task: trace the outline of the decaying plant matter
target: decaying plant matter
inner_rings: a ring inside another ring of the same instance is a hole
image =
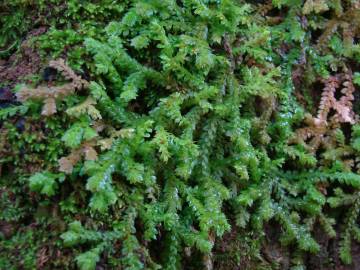
[[[80,90],[88,87],[88,82],[83,79],[74,72],[70,67],[66,65],[64,59],[60,59],[49,62],[49,67],[53,68],[57,70],[63,75],[65,79],[71,81],[60,86],[39,86],[35,88],[29,88],[25,86],[18,92],[16,94],[18,100],[23,102],[30,99],[37,99],[42,100],[44,104],[42,110],[42,115],[48,116],[52,115],[56,113],[56,100],[64,98],[66,96],[73,94],[76,90]]]

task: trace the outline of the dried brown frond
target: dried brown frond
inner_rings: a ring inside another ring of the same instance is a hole
[[[77,150],[73,150],[68,156],[60,158],[58,162],[59,162],[59,171],[69,174],[72,173],[73,169],[73,168],[81,159],[81,152],[78,148]]]
[[[355,88],[352,82],[352,77],[351,73],[347,73],[345,74],[344,75],[343,87],[341,91],[341,92],[343,95],[340,99],[339,104],[343,107],[347,107],[349,111],[349,115],[352,120],[353,118],[353,122],[358,120],[354,112],[353,111],[353,105]]]
[[[66,112],[70,115],[78,117],[79,116],[83,114],[88,114],[93,120],[97,120],[102,119],[102,117],[100,113],[95,107],[94,105],[96,105],[96,101],[90,97],[88,97],[84,102],[78,105],[68,109],[67,110]]]
[[[59,161],[59,171],[69,174],[72,173],[74,167],[79,161],[83,159],[88,160],[97,160],[98,156],[98,154],[94,148],[97,142],[93,141],[89,141],[84,143],[78,148],[73,150],[72,151],[68,156],[60,158]]]
[[[346,72],[331,76],[322,81],[325,86],[321,94],[321,98],[316,118],[307,113],[304,121],[305,127],[299,128],[289,142],[303,145],[310,153],[317,154],[321,153],[322,157],[319,164],[322,166],[335,161],[340,161],[346,170],[351,170],[356,167],[356,161],[352,158],[354,154],[353,149],[344,143],[344,135],[341,128],[343,123],[353,124],[358,122],[358,116],[354,113],[353,108],[354,94],[355,88],[352,82],[352,75],[350,70],[346,70]],[[320,148],[321,152],[317,152]]]
[[[97,152],[96,151],[93,147],[94,146],[89,145],[85,145],[82,150],[82,151],[84,155],[85,160],[92,161],[97,160],[98,156]]]
[[[63,75],[65,79],[72,81],[71,83],[76,90],[78,90],[89,87],[88,86],[88,81],[84,80],[79,76],[65,63],[64,59],[60,59],[56,60],[50,61],[49,66],[57,70]]]
[[[309,114],[307,114],[305,119],[306,127],[298,129],[295,133],[295,136],[288,142],[291,143],[300,143],[306,145],[309,151],[313,153],[319,148],[322,143],[324,143],[324,138],[327,131],[327,126],[326,122],[319,122],[318,119],[314,118]]]
[[[50,257],[47,247],[43,247],[36,253],[37,258],[36,262],[38,270],[39,269],[43,269],[41,268],[45,267],[46,263],[49,261]]]
[[[353,124],[358,120],[354,112],[352,103],[354,99],[354,94],[355,88],[352,82],[352,77],[350,73],[347,73],[334,76],[330,76],[328,79],[324,80],[325,87],[323,90],[317,116],[315,120],[315,124],[319,125],[323,123],[327,124],[329,122],[335,125],[338,123],[349,123]],[[335,93],[340,87],[342,83],[343,87],[341,90],[342,96],[338,101],[335,97]],[[335,112],[334,116],[329,118],[329,113],[332,108]]]
[[[321,97],[320,103],[317,115],[317,117],[315,120],[315,125],[319,125],[323,123],[327,123],[327,119],[328,113],[329,113],[331,108],[334,108],[335,104],[335,93],[340,84],[340,80],[339,80],[338,76],[331,76],[326,80],[324,81],[325,85],[325,87],[322,92]]]
[[[42,115],[48,116],[51,115],[55,114],[57,110],[56,109],[56,102],[54,98],[48,98],[44,100],[44,104],[42,110]]]
[[[36,88],[29,88],[26,86],[21,89],[16,95],[18,100],[23,102],[27,100],[35,99],[43,100],[44,104],[42,111],[42,115],[48,116],[56,113],[56,100],[64,98],[66,96],[73,94],[76,90],[80,90],[88,87],[88,82],[84,80],[79,76],[69,67],[65,63],[66,62],[62,59],[50,62],[50,67],[57,69],[66,79],[71,81],[71,82],[58,86],[51,87],[47,86],[39,86]]]

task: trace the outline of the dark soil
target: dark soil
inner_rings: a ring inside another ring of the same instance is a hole
[[[261,248],[261,256],[266,260],[257,260],[255,254],[251,254],[251,244],[258,240],[254,236],[247,239],[240,239],[238,235],[243,235],[243,231],[241,234],[236,230],[226,233],[223,238],[216,241],[214,252],[214,269],[219,270],[238,270],[249,269],[253,270],[262,269],[261,267],[266,267],[272,269],[287,270],[291,269],[292,247],[282,247],[278,240],[279,233],[278,229],[281,228],[275,224],[267,224],[265,240]],[[305,263],[307,270],[360,270],[360,245],[354,241],[352,243],[352,263],[349,265],[342,264],[339,255],[339,238],[331,239],[322,231],[320,226],[316,226],[314,238],[317,240],[321,248],[319,253],[307,256]],[[337,233],[340,234],[340,228]]]
[[[41,61],[40,57],[35,49],[31,45],[31,38],[39,35],[44,33],[47,29],[44,27],[39,28],[29,32],[26,38],[22,43],[18,51],[16,52],[7,59],[0,59],[0,83],[2,84],[7,83],[8,86],[13,86],[21,81],[28,75],[37,73],[41,67]]]

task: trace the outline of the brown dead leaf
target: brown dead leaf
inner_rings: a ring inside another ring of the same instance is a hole
[[[86,146],[83,148],[83,152],[85,155],[85,160],[97,160],[98,156],[97,152],[95,150],[92,146]]]
[[[73,169],[74,166],[79,162],[81,158],[81,153],[78,151],[80,150],[76,150],[66,157],[62,157],[59,161],[59,171],[69,174],[72,173]]]
[[[42,269],[48,261],[50,259],[48,253],[48,249],[45,247],[44,247],[38,251],[37,254],[37,265],[38,269]]]
[[[54,98],[48,98],[44,100],[44,104],[42,110],[42,115],[47,116],[49,116],[55,114],[57,110],[56,109],[56,102]]]

